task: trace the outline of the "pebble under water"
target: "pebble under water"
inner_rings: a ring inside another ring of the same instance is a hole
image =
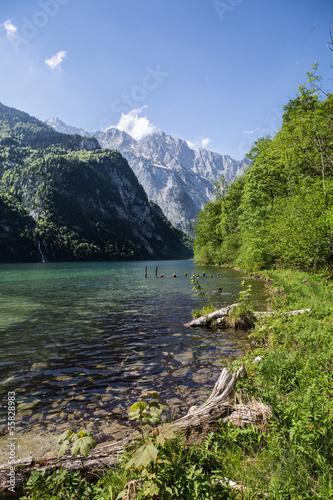
[[[211,390],[223,366],[223,361],[239,357],[249,346],[246,335],[228,331],[213,332],[203,328],[187,328],[182,325],[191,319],[191,310],[203,306],[193,289],[189,278],[194,273],[201,276],[204,271],[207,275],[199,280],[206,295],[219,307],[237,300],[243,278],[240,272],[226,268],[195,266],[192,260],[178,261],[136,262],[59,263],[0,265],[1,300],[0,305],[0,418],[0,463],[6,463],[8,436],[6,399],[9,392],[15,392],[16,458],[54,456],[58,450],[57,438],[67,428],[77,431],[87,427],[99,443],[120,439],[131,432],[126,410],[140,397],[142,390],[156,390],[170,406],[173,418],[185,413],[189,406],[203,402]],[[264,282],[245,277],[245,282],[252,285],[252,302],[257,310],[265,309]],[[148,279],[144,275],[145,265],[148,267]],[[154,277],[158,265],[158,278]]]

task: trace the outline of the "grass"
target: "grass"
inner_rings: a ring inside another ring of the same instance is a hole
[[[198,318],[202,316],[205,316],[213,312],[217,309],[216,305],[212,304],[211,304],[204,306],[200,309],[196,309],[192,310],[192,317],[194,318]]]
[[[312,312],[297,316],[288,316],[277,314],[262,318],[250,335],[256,346],[255,352],[248,353],[245,362],[250,378],[240,382],[240,386],[250,395],[254,395],[272,407],[274,417],[271,423],[272,427],[265,451],[253,457],[252,464],[247,470],[246,478],[251,484],[251,477],[256,476],[255,471],[262,471],[261,490],[270,498],[306,499],[311,498],[333,498],[333,458],[332,454],[333,432],[333,293],[332,281],[323,276],[287,271],[272,271],[266,275],[274,279],[273,285],[269,290],[269,300],[273,310],[283,312],[310,307]],[[253,364],[252,359],[260,354],[262,361],[258,364]]]
[[[255,323],[255,318],[254,314],[251,309],[242,306],[242,304],[237,304],[234,309],[229,312],[227,316],[224,317],[223,326],[225,328],[233,329],[238,330],[248,330],[254,327]]]
[[[248,378],[239,380],[237,389],[248,398],[254,397],[271,406],[273,414],[264,433],[254,427],[238,428],[231,424],[221,426],[220,431],[207,437],[203,443],[189,447],[180,439],[159,448],[159,465],[150,471],[159,487],[159,495],[144,494],[145,488],[140,488],[137,498],[180,499],[231,499],[248,500],[262,498],[281,500],[333,499],[333,281],[326,276],[279,270],[266,272],[265,276],[274,279],[268,289],[270,308],[277,313],[259,319],[250,334],[254,348],[244,358],[234,361],[229,368],[237,369],[244,362],[248,374]],[[142,470],[136,469],[125,470],[123,459],[117,471],[109,471],[94,485],[90,485],[87,499],[115,499],[128,481],[138,479],[142,474]],[[27,498],[77,498],[68,496],[40,496],[29,485]],[[296,316],[286,316],[281,313],[311,307],[311,312]],[[252,362],[257,355],[263,359],[258,363]],[[232,487],[232,480],[238,487]]]

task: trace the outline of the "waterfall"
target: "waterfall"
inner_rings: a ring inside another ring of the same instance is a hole
[[[39,240],[38,243],[38,249],[40,254],[42,258],[42,263],[46,263],[47,261],[47,259],[45,258],[43,253],[41,249],[40,242]]]

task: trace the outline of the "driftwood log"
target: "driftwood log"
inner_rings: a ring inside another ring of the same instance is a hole
[[[231,305],[217,310],[211,313],[196,318],[189,322],[183,325],[183,326],[187,327],[204,326],[209,324],[212,320],[216,320],[218,324],[223,324],[224,318],[234,309],[237,304],[233,304]],[[258,312],[254,311],[253,314],[255,318],[259,318],[266,315],[280,314],[288,316],[303,314],[303,313],[312,311],[310,309],[303,309],[299,310],[285,312]]]
[[[313,309],[310,308],[307,308],[307,309],[296,310],[287,312],[273,312],[275,311],[269,312],[254,312],[254,315],[257,317],[265,316],[266,315],[281,314],[287,316],[299,315],[305,313],[305,312],[309,312]]]
[[[265,426],[268,418],[272,413],[270,408],[262,403],[253,400],[245,404],[237,403],[235,390],[237,378],[247,376],[243,365],[240,370],[233,373],[224,368],[217,381],[210,396],[205,403],[197,407],[193,406],[186,415],[175,421],[172,426],[172,430],[183,432],[189,444],[198,441],[211,432],[219,429],[219,421],[232,421],[239,426],[250,424],[257,425],[261,430],[265,430]],[[19,491],[34,470],[39,471],[46,470],[50,475],[55,469],[64,468],[70,471],[84,470],[89,477],[93,477],[95,473],[107,467],[115,467],[119,456],[125,447],[134,440],[136,436],[131,436],[120,441],[106,445],[90,451],[88,457],[73,457],[69,455],[64,455],[60,458],[38,459],[28,458],[17,461],[10,465],[15,468],[15,492]],[[4,498],[8,496],[8,475],[10,468],[7,464],[0,466],[0,497]]]
[[[209,322],[215,319],[222,318],[228,315],[231,310],[235,308],[237,304],[236,303],[229,306],[224,307],[206,315],[201,316],[198,318],[193,319],[192,321],[183,325],[184,327],[204,326],[209,324]]]

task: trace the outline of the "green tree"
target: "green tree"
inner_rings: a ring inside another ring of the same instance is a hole
[[[216,188],[217,200],[207,205],[199,215],[196,227],[195,259],[203,263],[217,263],[228,262],[251,270],[284,265],[308,269],[324,267],[333,268],[332,210],[333,204],[333,94],[325,95],[320,91],[320,79],[316,72],[318,65],[314,65],[312,71],[308,73],[308,85],[299,87],[299,95],[285,105],[282,127],[274,138],[269,137],[261,138],[253,145],[247,157],[251,166],[245,174],[239,178],[226,190],[222,179]]]

